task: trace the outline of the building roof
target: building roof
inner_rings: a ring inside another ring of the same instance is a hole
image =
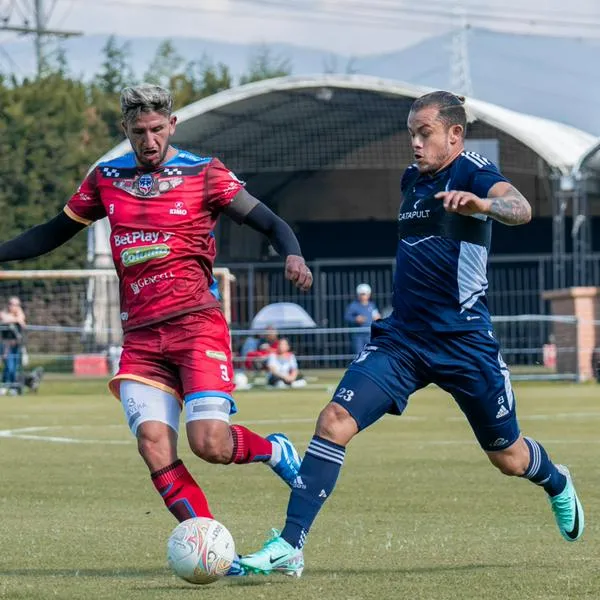
[[[288,171],[317,168],[332,164],[349,166],[348,158],[357,146],[373,143],[405,128],[406,113],[413,99],[433,89],[425,87],[363,75],[316,75],[312,76],[291,76],[257,82],[233,88],[195,102],[177,111],[178,126],[173,142],[192,151],[217,148],[219,156],[235,170],[255,170]],[[569,174],[582,156],[597,141],[594,136],[570,126],[545,119],[520,113],[478,100],[467,100],[467,107],[471,116],[504,132],[530,148],[558,173]],[[107,219],[103,219],[94,229],[95,249],[97,255],[109,256]],[[99,162],[109,160],[130,151],[129,143],[124,141],[102,157]],[[254,163],[257,145],[261,148],[260,164]],[[334,101],[337,110],[332,112],[328,106]],[[379,151],[387,156],[390,148]]]
[[[292,120],[297,105],[282,103],[282,98],[292,95],[303,95],[310,99],[312,112],[324,109],[336,90],[367,92],[392,102],[400,97],[411,100],[433,89],[425,87],[363,75],[316,75],[312,76],[292,76],[262,81],[230,89],[190,104],[177,112],[179,127],[174,140],[178,144],[184,144],[218,135],[235,132],[235,143],[246,152],[261,128],[277,128],[277,134],[282,138],[288,136],[289,130],[285,125],[286,118]],[[517,112],[479,100],[468,99],[467,106],[472,116],[508,134],[530,148],[552,168],[562,173],[569,173],[580,158],[597,140],[593,135],[564,124]],[[315,139],[319,134],[319,130],[310,131],[312,121],[318,126],[319,120],[304,118],[303,123],[305,138]],[[107,160],[129,150],[128,142],[123,142],[100,159]],[[255,127],[241,127],[240,122],[249,111],[256,118]],[[331,143],[323,145],[323,152],[332,152]],[[353,121],[342,123],[346,127],[356,126]],[[376,134],[377,124],[373,123],[370,129]],[[364,123],[357,124],[364,128],[369,125]]]
[[[585,172],[600,178],[600,139],[597,139],[595,143],[585,152],[583,154],[574,166],[574,171],[577,176]]]

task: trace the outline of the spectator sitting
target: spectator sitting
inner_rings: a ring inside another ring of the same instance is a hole
[[[19,297],[10,297],[7,308],[0,312],[0,323],[2,326],[1,336],[3,349],[4,369],[2,377],[2,386],[0,389],[0,394],[4,395],[8,392],[15,395],[18,391],[17,378],[21,369],[22,352],[23,344],[23,333],[26,325],[25,316]]]
[[[257,351],[259,344],[259,339],[251,335],[246,337],[240,349],[240,354],[244,359],[248,354],[248,353]]]
[[[361,283],[356,289],[357,299],[350,303],[346,309],[345,318],[346,322],[351,326],[356,327],[367,327],[371,325],[373,321],[379,320],[381,316],[377,307],[371,300],[371,287],[365,283]],[[370,333],[368,332],[359,332],[352,334],[352,349],[355,356],[359,354],[364,346],[369,342],[370,337]]]
[[[279,338],[277,330],[274,326],[270,325],[265,329],[265,335],[260,339],[259,346],[261,347],[266,343],[273,351],[277,351],[278,347]]]
[[[291,352],[289,343],[286,338],[280,338],[278,344],[276,352],[271,353],[266,363],[269,373],[267,381],[268,385],[281,388],[290,387],[302,387],[306,385],[306,381],[302,377],[298,369],[297,361],[293,352]]]
[[[245,370],[257,373],[266,369],[266,362],[273,350],[270,345],[265,342],[263,342],[256,350],[247,352],[244,362]]]
[[[267,370],[266,362],[270,354],[277,351],[279,338],[277,330],[270,324],[266,329],[264,335],[258,340],[255,338],[249,338],[257,341],[257,348],[247,351],[245,355],[242,353],[245,357],[244,366],[247,371],[258,372]]]

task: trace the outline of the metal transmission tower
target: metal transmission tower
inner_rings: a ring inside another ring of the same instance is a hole
[[[23,0],[11,0],[8,7],[4,9],[0,22],[0,31],[7,31],[34,35],[37,77],[41,77],[46,58],[44,52],[44,43],[47,38],[66,38],[83,35],[81,32],[53,29],[49,29],[47,25],[56,1],[54,0],[51,8],[46,11],[43,0],[34,0],[30,2]]]
[[[469,25],[465,8],[457,3],[452,11],[456,14],[457,26],[452,36],[452,40],[450,57],[451,63],[450,67],[451,83],[451,88],[454,93],[469,96],[473,96],[473,89],[470,71],[468,40]]]

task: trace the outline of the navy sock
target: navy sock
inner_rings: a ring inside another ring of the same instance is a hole
[[[566,485],[566,477],[557,468],[552,462],[544,448],[536,441],[527,437],[523,437],[530,453],[530,460],[528,468],[523,477],[544,488],[549,496],[555,496],[562,492]]]
[[[308,531],[323,505],[334,489],[345,455],[345,447],[341,446],[318,436],[314,436],[307,449],[289,500],[286,523],[280,536],[294,547],[299,549],[303,547]]]

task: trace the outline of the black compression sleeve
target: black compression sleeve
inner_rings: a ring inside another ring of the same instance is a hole
[[[44,254],[58,247],[70,239],[86,226],[70,218],[63,211],[60,214],[43,224],[35,226],[16,237],[0,245],[0,262],[5,262],[33,258]]]
[[[269,240],[278,254],[284,257],[291,255],[301,256],[301,251],[299,243],[294,233],[288,224],[274,213],[263,203],[259,203],[245,217],[243,223],[248,225],[257,231],[267,236]]]

